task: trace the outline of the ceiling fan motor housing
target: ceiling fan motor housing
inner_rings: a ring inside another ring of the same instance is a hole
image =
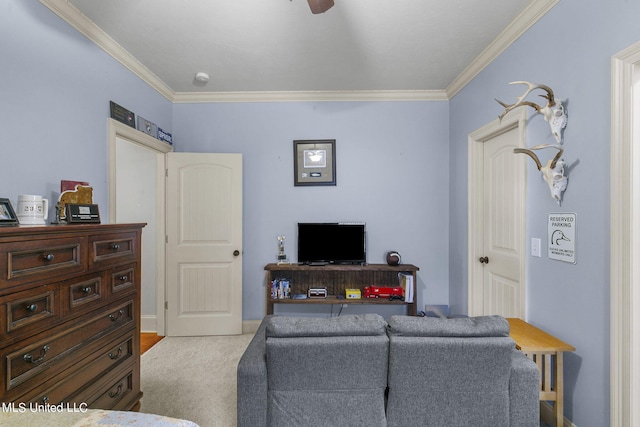
[[[317,14],[326,12],[328,10],[335,5],[333,0],[308,0],[308,3],[313,14]]]

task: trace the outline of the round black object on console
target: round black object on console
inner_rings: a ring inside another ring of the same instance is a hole
[[[386,261],[388,265],[392,266],[396,266],[400,264],[401,262],[401,257],[399,253],[395,251],[388,251],[386,255]]]

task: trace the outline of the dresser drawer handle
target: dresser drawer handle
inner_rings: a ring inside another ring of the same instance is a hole
[[[87,287],[83,287],[82,290],[83,293],[88,294],[91,292],[92,288],[89,286],[85,286]]]
[[[47,353],[50,349],[49,345],[44,345],[42,349],[41,350],[41,356],[35,360],[32,355],[28,353],[23,356],[23,357],[25,361],[30,363],[35,364],[42,362],[45,358]]]
[[[114,322],[116,322],[122,318],[125,314],[125,310],[121,309],[116,313],[118,314],[113,314],[113,313],[109,315],[109,319]]]
[[[117,243],[115,243],[111,245],[111,248],[116,251],[120,249],[120,245]]]
[[[128,276],[127,275],[123,275],[119,277],[119,280],[123,282],[127,281],[128,280]]]
[[[116,360],[121,357],[121,356],[123,352],[123,348],[121,347],[119,347],[117,353],[115,354],[112,352],[111,351],[108,355],[109,359]]]
[[[50,254],[45,254],[43,255],[43,259],[46,261],[53,261],[54,257],[55,257],[54,254],[48,253]]]
[[[38,309],[38,305],[34,303],[30,304],[27,304],[25,308],[26,308],[26,310],[33,313],[34,312]]]
[[[111,390],[108,394],[110,398],[115,398],[122,394],[123,388],[122,384],[119,384],[116,391],[115,392],[111,392]]]

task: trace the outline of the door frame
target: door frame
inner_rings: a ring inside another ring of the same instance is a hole
[[[640,88],[634,88],[634,81],[640,70],[640,41],[611,57],[611,121],[610,178],[611,208],[610,213],[610,421],[611,427],[637,425],[640,421],[640,411],[634,403],[640,398],[640,292],[633,288],[640,280],[640,225],[638,221],[640,214],[640,173],[640,151],[634,148],[634,138],[638,139],[638,134],[634,134],[634,123],[640,121],[640,113],[637,103],[634,112],[634,91],[636,97],[640,96]]]
[[[166,224],[165,218],[166,190],[165,176],[166,172],[166,153],[173,151],[173,147],[129,126],[109,118],[108,123],[108,190],[109,222],[114,223],[118,222],[117,215],[116,173],[117,169],[116,142],[118,137],[156,153],[158,160],[158,168],[156,172],[157,186],[156,223],[156,276],[157,280],[156,289],[156,309],[155,328],[158,335],[165,336],[165,298],[166,287],[165,254]],[[143,326],[143,330],[151,328]]]
[[[500,134],[510,131],[517,128],[521,147],[525,147],[526,108],[521,108],[511,111],[501,120],[497,119],[469,134],[468,139],[468,247],[467,253],[468,289],[468,315],[473,316],[483,314],[484,285],[478,285],[483,283],[483,265],[476,261],[483,255],[483,219],[483,206],[484,196],[483,181],[484,143]],[[520,261],[520,283],[522,287],[521,298],[522,312],[526,312],[526,221],[523,221],[521,254]],[[525,218],[526,211],[527,177],[524,173],[518,185],[522,188],[522,194],[520,210]]]

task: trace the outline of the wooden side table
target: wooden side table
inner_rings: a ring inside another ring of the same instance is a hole
[[[510,325],[510,335],[516,344],[516,348],[536,363],[540,372],[540,401],[555,401],[553,408],[556,427],[562,427],[564,418],[563,411],[563,351],[576,351],[574,347],[518,318],[507,318]]]

